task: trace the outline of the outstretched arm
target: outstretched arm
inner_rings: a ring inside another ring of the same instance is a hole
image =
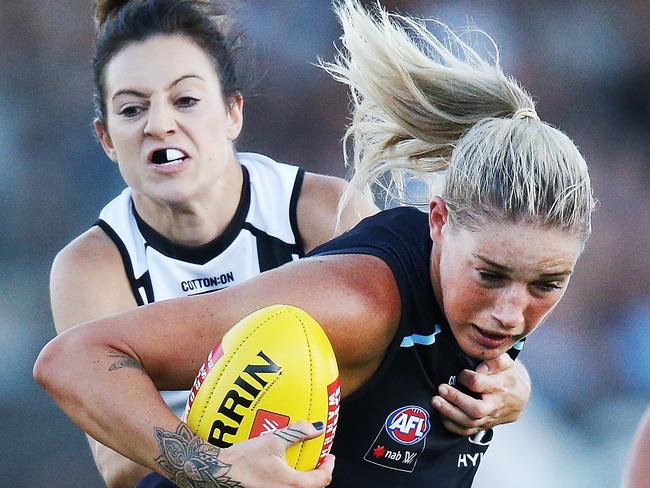
[[[497,425],[516,421],[521,415],[529,400],[531,392],[531,382],[527,371],[521,362],[512,360],[506,353],[495,359],[482,363],[477,367],[477,371],[463,370],[457,380],[469,390],[479,395],[477,399],[450,385],[439,385],[439,395],[433,397],[432,404],[443,416],[442,422],[448,430],[461,436],[470,436]]]
[[[50,294],[53,318],[56,329],[59,334],[81,323],[105,317],[137,307],[117,248],[104,232],[99,227],[93,227],[66,246],[57,256],[53,264],[50,277]],[[109,488],[127,488],[132,487],[151,470],[132,462],[88,436],[89,445],[99,472]]]
[[[207,443],[185,436],[183,426],[162,401],[157,390],[188,388],[208,352],[230,327],[252,312],[269,305],[283,303],[300,307],[312,315],[324,328],[337,355],[343,392],[350,393],[367,380],[377,368],[394,333],[399,315],[399,299],[392,273],[382,260],[368,256],[335,256],[294,262],[222,291],[207,295],[163,301],[108,318],[74,327],[55,338],[42,351],[35,366],[34,375],[71,419],[94,438],[131,459],[173,479],[191,465],[176,466],[172,474],[161,464],[166,452],[197,452],[213,464],[218,460],[233,467],[228,473],[239,473],[229,453],[246,447],[229,448],[216,454]]]

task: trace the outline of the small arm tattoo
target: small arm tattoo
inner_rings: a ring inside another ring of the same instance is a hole
[[[132,357],[122,353],[113,352],[109,353],[109,357],[115,358],[119,359],[109,367],[109,371],[111,371],[123,368],[132,368],[141,370],[145,370],[144,369],[141,363]]]
[[[273,435],[281,438],[291,444],[293,444],[302,439],[306,436],[306,433],[300,430],[296,429],[292,427],[287,427],[282,429],[273,431]]]
[[[194,434],[185,424],[180,423],[175,433],[159,428],[154,428],[154,434],[160,449],[161,456],[154,460],[164,471],[173,482],[181,488],[205,488],[209,487],[230,488],[240,488],[244,486],[237,481],[231,479],[228,475],[231,465],[219,460],[220,449],[206,444],[202,439]]]

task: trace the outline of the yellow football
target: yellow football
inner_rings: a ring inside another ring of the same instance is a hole
[[[286,454],[288,464],[298,470],[313,470],[331,450],[338,418],[340,392],[338,368],[330,342],[318,323],[303,310],[288,305],[274,305],[255,312],[237,323],[210,354],[198,374],[192,388],[185,412],[186,422],[199,436],[218,447],[228,447],[235,443],[274,431],[299,420],[325,423],[325,430],[322,436],[290,446]]]

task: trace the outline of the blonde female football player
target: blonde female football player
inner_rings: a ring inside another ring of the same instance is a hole
[[[129,188],[102,211],[97,225],[67,246],[58,256],[52,270],[52,305],[59,333],[75,325],[155,301],[206,292],[238,284],[234,289],[253,289],[260,286],[239,284],[255,275],[294,259],[331,237],[335,227],[337,202],[345,186],[341,180],[308,174],[260,155],[236,153],[233,145],[243,122],[243,100],[237,85],[228,38],[220,29],[221,12],[213,2],[149,0],[142,2],[100,2],[97,9],[100,27],[94,64],[98,106],[97,134],[108,156],[116,162]],[[361,287],[341,301],[341,310],[354,314],[340,322],[314,311],[339,347],[346,394],[354,392],[373,375],[398,331],[397,284],[380,259],[359,256],[353,259],[326,258],[326,274],[340,267],[341,293],[351,287],[370,262],[378,268],[367,276],[377,276],[377,294],[365,303],[356,299],[371,290]],[[527,399],[528,385],[525,375],[505,354],[487,354],[484,363],[468,361],[454,374],[483,397],[476,399],[452,387],[427,389],[428,400],[446,416],[435,422],[465,436],[517,417]],[[192,351],[184,351],[188,341],[177,338],[181,326],[189,338],[205,325],[192,307],[221,300],[226,291],[193,299],[185,317],[163,333],[157,320],[141,320],[136,334],[145,334],[151,347],[163,356],[163,342],[170,339],[168,357],[176,372],[156,385],[162,388],[188,386],[180,380],[188,369],[197,368],[204,355],[203,345]],[[92,441],[100,469],[111,486],[128,486],[145,473],[132,464],[120,461],[103,446]],[[276,295],[264,293],[248,303],[239,299],[229,301],[210,336],[217,340],[233,318],[268,302],[275,302]],[[158,472],[161,468],[140,452],[151,448],[151,442],[115,443],[106,432],[84,425],[92,436]],[[419,152],[427,142],[401,133],[384,134],[395,139],[384,148],[387,155],[406,146],[415,146],[409,164],[429,161],[427,152]],[[354,196],[341,213],[343,230],[375,210],[362,199]],[[374,301],[381,306],[362,323],[372,329],[366,332],[355,321]],[[132,401],[129,387],[121,398],[114,397],[115,416],[128,411],[117,404]],[[85,328],[61,336],[61,344],[83,335],[94,328]],[[298,283],[294,282],[278,295],[290,300]],[[328,294],[332,292],[328,285],[322,303],[336,310]],[[309,475],[281,471],[278,476],[300,477]],[[471,371],[478,367],[498,374],[488,375]],[[113,333],[120,337],[123,328],[119,320]],[[367,103],[359,107],[357,118],[371,102],[370,92]],[[322,476],[332,464],[328,464],[312,476]],[[176,359],[187,353],[187,362],[179,365]],[[313,285],[314,276],[304,282],[306,289]],[[263,450],[265,440],[250,445]],[[364,18],[352,3],[350,12]],[[514,107],[505,106],[502,113],[508,116]],[[400,104],[398,91],[389,95]],[[354,40],[348,25],[345,38]],[[426,120],[415,121],[427,131]],[[357,178],[369,170],[360,166]],[[468,307],[477,297],[467,296]],[[84,345],[78,359],[86,358]],[[442,212],[448,205],[433,205]],[[309,425],[304,435],[314,435]],[[450,378],[434,378],[446,384]],[[280,292],[284,270],[276,291]],[[355,343],[367,335],[368,342]],[[122,365],[138,364],[127,359]],[[358,301],[350,311],[347,304]],[[455,141],[449,137],[446,148]]]

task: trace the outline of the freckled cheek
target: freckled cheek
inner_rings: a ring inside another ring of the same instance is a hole
[[[524,314],[526,326],[526,334],[532,332],[552,311],[560,299],[556,300],[543,301],[539,303],[530,306],[528,310]]]
[[[487,313],[491,308],[492,301],[486,290],[479,287],[470,282],[460,282],[446,288],[447,292],[443,294],[445,306],[445,313],[450,323],[465,325],[470,323],[481,322],[481,317]]]

